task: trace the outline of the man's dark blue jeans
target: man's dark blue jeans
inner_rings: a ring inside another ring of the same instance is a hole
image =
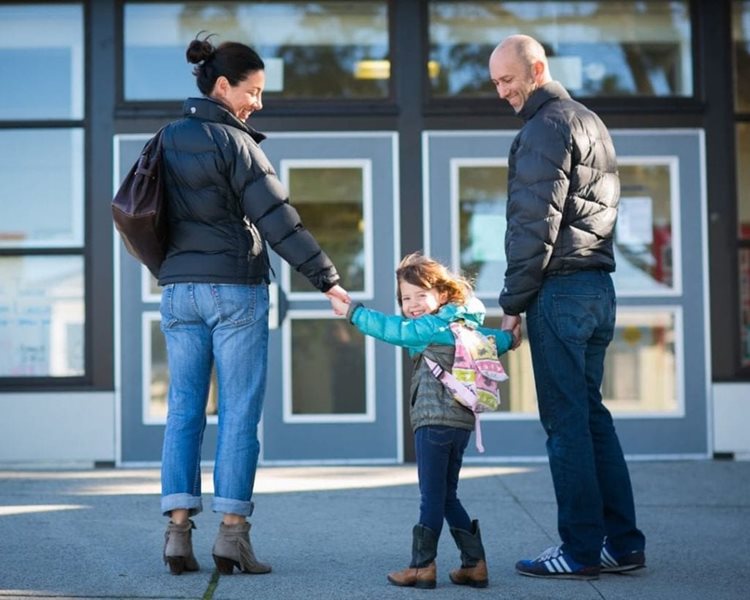
[[[450,527],[471,531],[471,520],[457,496],[457,489],[463,456],[472,431],[448,426],[422,426],[415,431],[415,442],[419,484],[421,498],[419,523],[431,529],[439,538],[445,517]]]
[[[616,308],[615,292],[609,272],[597,270],[588,270],[546,277],[538,295],[527,310],[527,325],[541,422],[547,434],[547,450],[558,507],[558,528],[564,551],[583,565],[598,565],[604,536],[619,553],[644,549],[645,537],[636,527],[634,503],[629,473],[610,413],[602,402],[601,388],[606,350],[614,335]]]

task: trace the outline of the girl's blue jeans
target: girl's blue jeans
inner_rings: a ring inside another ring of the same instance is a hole
[[[187,509],[192,516],[202,510],[200,461],[211,372],[215,364],[218,387],[218,433],[215,457],[213,511],[249,516],[253,509],[252,496],[259,451],[257,428],[261,416],[266,380],[268,337],[268,289],[266,285],[242,285],[199,283],[168,284],[163,290],[161,302],[161,328],[166,340],[169,372],[168,413],[162,453],[162,489],[161,510],[166,515],[175,509]]]
[[[527,325],[541,422],[547,434],[547,450],[558,508],[558,529],[563,545],[563,550],[583,565],[598,565],[604,536],[622,553],[644,549],[645,538],[637,528],[632,488],[628,470],[610,412],[603,404],[601,390],[606,350],[614,335],[616,311],[615,291],[609,273],[597,269],[568,274],[548,276],[527,311]]]
[[[471,531],[471,520],[457,496],[458,481],[464,453],[472,431],[448,426],[422,426],[415,431],[415,444],[420,494],[420,512],[419,523],[434,531],[438,538],[445,518],[450,527]]]

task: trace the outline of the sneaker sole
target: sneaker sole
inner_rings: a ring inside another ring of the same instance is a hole
[[[548,579],[586,580],[595,580],[599,579],[599,575],[585,575],[570,573],[547,573],[543,574],[539,573],[533,573],[517,570],[516,572],[521,575],[529,577]]]
[[[602,573],[608,573],[613,574],[628,572],[638,570],[646,567],[646,564],[638,564],[634,565],[625,565],[614,567],[602,567],[600,571]]]

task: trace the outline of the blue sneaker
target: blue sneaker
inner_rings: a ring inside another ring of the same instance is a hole
[[[598,579],[600,571],[600,565],[585,566],[578,563],[571,557],[563,552],[560,546],[554,546],[547,549],[535,559],[518,561],[515,566],[517,572],[522,575],[533,577],[588,580]]]
[[[619,573],[636,570],[645,567],[645,556],[644,551],[640,550],[623,553],[616,552],[605,538],[601,553],[601,573]]]

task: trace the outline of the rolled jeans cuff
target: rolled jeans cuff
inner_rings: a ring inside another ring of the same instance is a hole
[[[223,498],[214,496],[212,503],[212,512],[235,514],[247,517],[251,516],[254,510],[254,502]]]
[[[163,516],[169,516],[172,510],[183,509],[188,511],[189,516],[194,516],[202,511],[202,502],[201,497],[183,493],[177,493],[161,497],[161,508]]]

